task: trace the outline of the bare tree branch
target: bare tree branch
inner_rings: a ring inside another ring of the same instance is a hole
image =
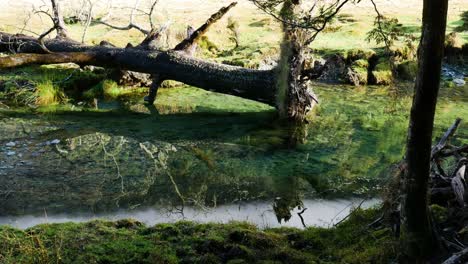
[[[57,37],[62,38],[66,38],[68,37],[68,33],[65,27],[65,25],[62,14],[60,5],[57,0],[51,0],[52,8],[54,16],[53,21],[54,21],[54,25],[57,32]]]
[[[90,25],[92,19],[93,13],[92,15],[94,3],[90,0],[87,0],[88,6],[89,4],[88,15],[83,32],[81,42],[84,43],[85,37],[87,33],[87,31]]]
[[[208,30],[212,24],[213,24],[219,20],[232,8],[237,5],[237,2],[232,2],[229,6],[221,8],[221,9],[210,17],[203,25],[193,32],[193,34],[189,37],[185,39],[174,48],[174,50],[178,50],[180,51],[189,49],[192,45],[198,41]]]
[[[151,4],[149,12],[147,12],[138,8],[139,4],[139,0],[135,0],[135,4],[131,9],[130,17],[129,20],[129,24],[125,26],[119,26],[113,25],[105,21],[105,19],[96,20],[95,22],[109,27],[118,30],[126,30],[135,29],[139,31],[143,34],[145,35],[149,35],[155,28],[155,24],[153,19],[153,15],[156,9],[155,7],[159,1],[160,0],[154,0]],[[148,20],[150,25],[150,29],[146,29],[141,26],[135,22],[135,15],[136,11],[138,11],[142,13],[148,17]]]

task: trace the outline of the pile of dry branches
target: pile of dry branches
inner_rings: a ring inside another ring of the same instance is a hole
[[[468,184],[467,180],[468,175],[467,171],[468,163],[468,145],[458,146],[451,145],[449,140],[455,133],[462,119],[457,119],[453,125],[446,132],[438,143],[432,148],[432,168],[430,186],[430,193],[432,208],[432,213],[435,236],[439,244],[450,253],[456,253],[444,262],[445,264],[456,263],[466,263],[468,259]],[[445,209],[439,210],[434,210],[439,206]]]

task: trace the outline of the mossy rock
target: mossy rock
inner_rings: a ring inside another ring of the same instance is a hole
[[[453,64],[459,64],[459,63],[463,64],[464,62],[464,57],[463,59],[464,52],[463,50],[464,42],[463,40],[458,33],[454,32],[448,34],[445,39],[445,47],[444,54],[448,60],[448,63]]]
[[[362,85],[366,85],[368,81],[368,69],[369,65],[368,61],[364,59],[360,59],[353,62],[349,68],[347,74],[348,79],[350,83],[354,84],[356,86]]]
[[[352,49],[347,51],[343,54],[347,61],[366,60],[366,61],[376,54],[375,51],[371,50]]]
[[[167,80],[163,82],[160,87],[163,88],[171,88],[180,87],[184,85],[183,83],[177,81],[171,80]]]
[[[115,222],[115,227],[119,229],[121,228],[130,229],[137,229],[143,226],[143,223],[140,222],[134,219],[122,219]]]
[[[365,68],[367,72],[367,70],[368,66],[369,68],[369,64],[368,60],[364,59],[359,59],[361,60],[357,60],[352,63],[352,67],[361,68]]]
[[[376,65],[374,69],[373,69],[371,73],[372,79],[372,83],[378,85],[388,85],[392,83],[393,81],[393,74],[391,65],[390,60],[389,62],[387,58],[382,58],[378,60]]]
[[[402,79],[412,81],[416,78],[417,73],[418,69],[418,65],[416,61],[404,61],[403,63],[399,64],[397,68],[398,76]]]

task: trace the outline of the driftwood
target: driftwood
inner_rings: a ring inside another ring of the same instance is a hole
[[[185,52],[187,56],[192,56],[194,52],[196,44],[199,40],[208,30],[213,24],[219,20],[232,8],[237,5],[237,2],[232,2],[229,6],[221,8],[219,11],[214,14],[199,28],[193,32],[192,31],[191,27],[188,28],[187,33],[187,38],[185,39],[174,48],[174,51],[181,51]],[[157,92],[160,85],[168,78],[162,74],[158,74],[153,80],[153,82],[150,88],[149,93],[144,99],[147,103],[153,104],[156,98]],[[143,42],[144,43],[148,41],[146,38]]]
[[[463,167],[463,176],[461,173],[457,172],[456,176],[452,178],[451,185],[456,198],[458,203],[459,203],[459,206],[464,207],[466,202],[464,197],[466,192],[464,177],[465,167]]]
[[[431,204],[437,204],[447,208],[447,218],[442,222],[433,221],[436,238],[448,254],[454,254],[443,263],[449,264],[456,263],[468,263],[468,245],[463,241],[467,241],[465,232],[461,232],[468,224],[468,187],[465,179],[468,163],[467,155],[468,146],[453,146],[449,144],[450,138],[453,137],[461,122],[461,118],[457,118],[453,125],[448,129],[437,143],[432,147],[432,171],[430,185],[430,198]],[[458,162],[451,168],[447,168],[444,170],[442,165],[447,158],[454,158]],[[441,230],[454,230],[451,232],[445,232]]]
[[[459,118],[457,118],[453,125],[449,128],[438,143],[432,148],[431,155],[433,157],[437,155],[447,144],[447,142],[452,135],[453,137],[453,135],[457,129],[461,121],[461,119]]]
[[[468,263],[468,187],[466,181],[468,162],[468,145],[453,146],[450,142],[461,122],[461,119],[457,118],[455,122],[450,126],[440,139],[432,146],[431,169],[431,176],[428,184],[429,188],[428,192],[432,230],[435,240],[439,245],[440,251],[436,254],[443,259],[447,259],[446,263]],[[390,191],[384,202],[384,220],[395,232],[395,237],[399,238],[401,221],[400,206],[402,196],[400,192],[402,180],[407,169],[406,162],[402,161],[395,169],[395,181],[391,181]],[[375,221],[378,222],[383,219],[381,217]],[[375,226],[371,223],[370,227]]]
[[[443,262],[442,264],[464,264],[468,262],[468,248],[465,248],[465,249],[461,251],[456,253],[452,256]]]

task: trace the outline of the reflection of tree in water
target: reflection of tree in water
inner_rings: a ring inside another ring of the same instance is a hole
[[[21,167],[10,173],[11,177],[0,179],[0,184],[11,190],[8,197],[0,201],[0,215],[32,213],[42,213],[45,207],[48,213],[64,213],[68,212],[91,211],[96,213],[152,206],[165,208],[171,212],[182,212],[184,207],[189,206],[204,210],[220,205],[264,200],[270,200],[274,197],[280,197],[275,203],[274,208],[280,220],[288,220],[291,216],[290,211],[301,204],[304,181],[297,175],[304,175],[301,169],[306,161],[296,154],[295,145],[304,142],[304,133],[298,133],[299,130],[293,128],[282,132],[282,144],[274,152],[278,154],[274,159],[270,155],[271,149],[243,144],[227,143],[215,141],[177,141],[173,143],[163,142],[149,138],[141,139],[129,136],[116,136],[105,133],[88,133],[78,135],[74,134],[48,135],[47,138],[53,137],[64,138],[59,145],[41,146],[34,142],[29,152],[45,151],[36,156],[24,156],[23,160],[30,160],[34,165]]]
[[[32,213],[45,211],[60,213],[82,211],[103,212],[120,208],[134,208],[144,203],[149,187],[154,184],[159,176],[154,167],[156,161],[145,158],[146,152],[138,147],[139,141],[132,138],[120,136],[112,136],[101,133],[92,133],[61,140],[60,144],[46,144],[39,139],[31,143],[29,139],[17,140],[18,146],[25,146],[15,150],[23,155],[8,160],[5,173],[9,176],[0,178],[0,185],[11,190],[11,194],[0,199],[0,215]],[[144,142],[156,150],[160,158],[157,162],[158,166],[162,168],[163,157],[175,151],[170,144],[158,142]]]
[[[300,160],[288,160],[287,163],[283,162],[278,163],[276,170],[283,174],[277,178],[277,183],[275,183],[277,195],[273,203],[273,209],[279,223],[283,221],[287,222],[292,218],[292,212],[295,208],[302,209],[303,207],[304,186],[301,186],[300,176],[301,176],[300,168],[302,161]],[[293,149],[302,144],[306,143],[309,127],[307,124],[301,123],[292,123],[287,125],[287,135],[284,146],[288,149]]]
[[[283,221],[288,222],[292,216],[292,212],[295,208],[302,209],[303,205],[300,192],[296,189],[294,185],[292,185],[282,193],[279,192],[280,196],[276,197],[273,205],[273,209],[279,223]]]
[[[294,148],[299,145],[308,143],[307,142],[307,138],[309,129],[309,125],[305,123],[292,123],[288,125],[288,131],[287,135],[286,146],[290,148]]]

